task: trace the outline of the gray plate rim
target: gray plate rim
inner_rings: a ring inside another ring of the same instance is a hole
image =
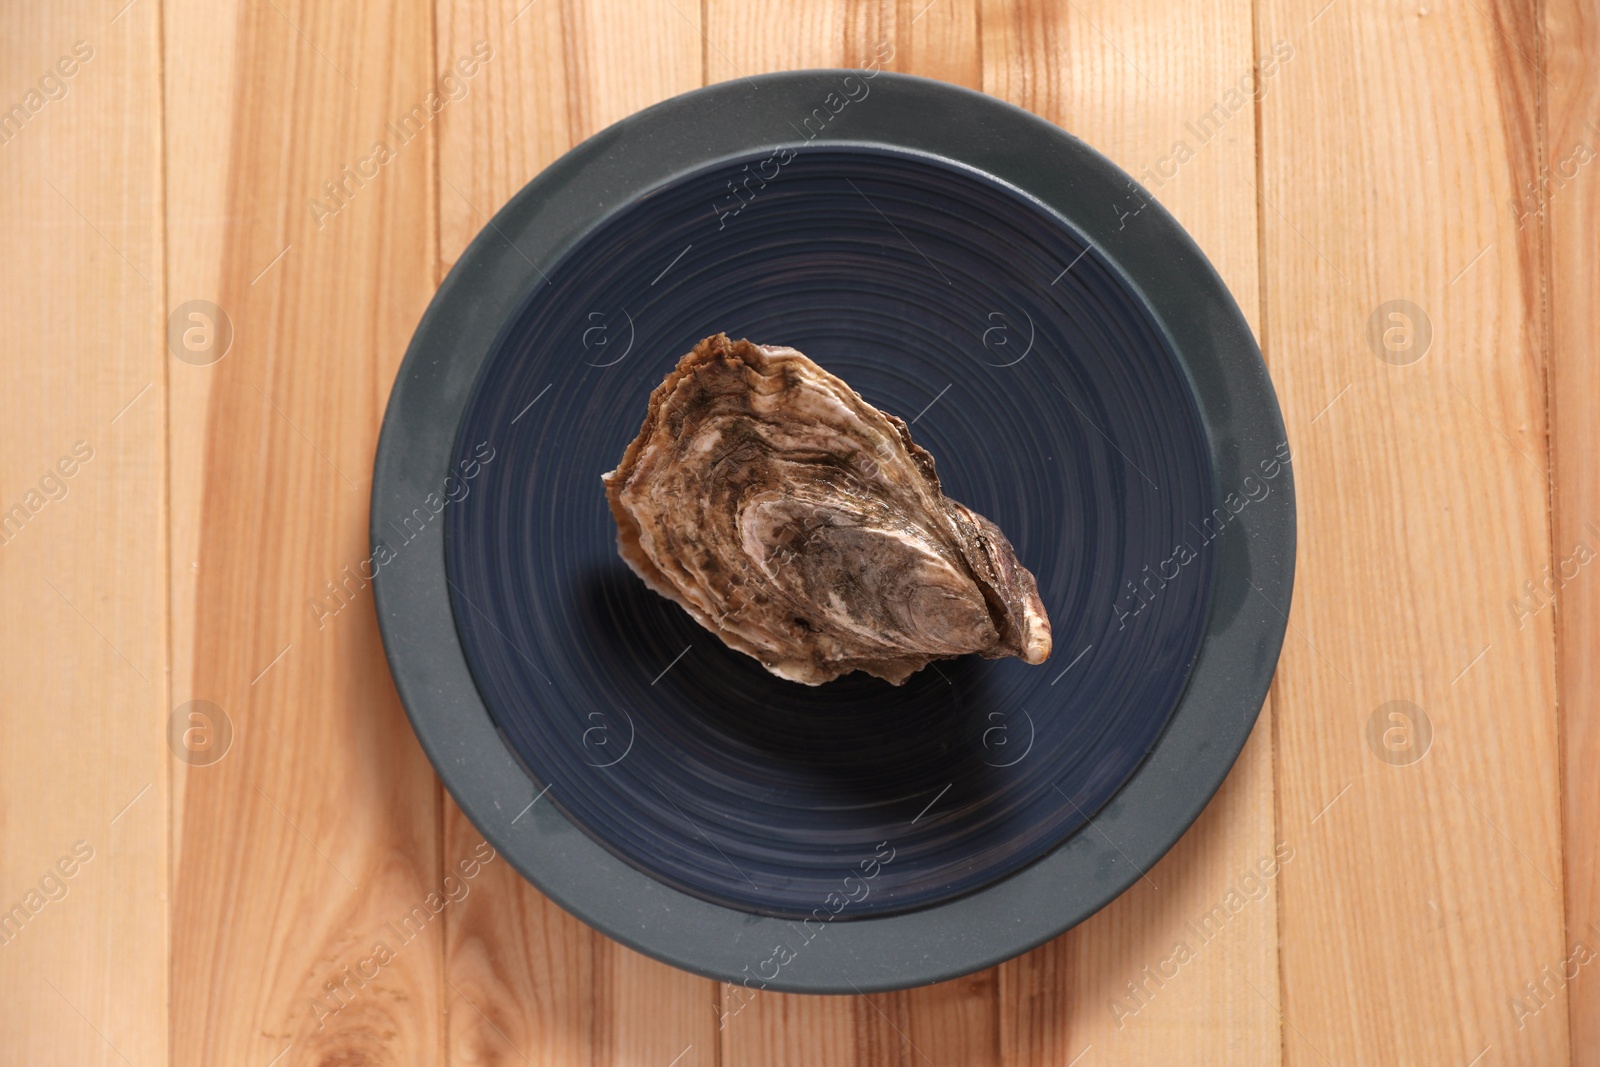
[[[906,988],[969,974],[1025,952],[1081,922],[1143,877],[1198,817],[1241,752],[1266,697],[1287,626],[1296,541],[1292,458],[1266,479],[1260,464],[1281,460],[1288,443],[1276,397],[1250,327],[1217,273],[1182,227],[1133,179],[1081,140],[1023,110],[972,90],[910,75],[842,69],[782,72],[708,86],[645,109],[599,132],[550,165],[502,208],[455,262],[416,329],[391,393],[375,459],[369,536],[395,553],[373,576],[376,612],[394,683],[420,743],[456,802],[489,843],[523,876],[571,914],[633,949],[691,972],[757,990],[847,994]],[[1214,542],[1216,591],[1198,659],[1170,723],[1139,768],[1089,824],[1039,861],[986,889],[918,912],[802,924],[726,908],[671,889],[616,858],[537,797],[533,784],[503,742],[472,680],[457,638],[445,576],[441,522],[396,549],[396,526],[445,482],[460,416],[484,360],[547,266],[618,208],[685,172],[754,151],[866,145],[942,157],[1019,189],[1067,220],[1148,304],[1188,374],[1210,442],[1220,501],[1230,494],[1244,503]],[[809,140],[796,124],[816,109],[830,120]],[[1247,478],[1267,489],[1257,500]]]

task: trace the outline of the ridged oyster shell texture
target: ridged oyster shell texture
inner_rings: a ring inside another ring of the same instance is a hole
[[[1040,664],[1051,654],[1051,629],[1032,574],[1020,563],[1009,541],[991,521],[943,495],[932,455],[913,441],[905,421],[872,406],[843,381],[794,348],[761,345],[716,334],[697,344],[652,393],[641,429],[614,470],[603,476],[623,559],[652,590],[675,601],[730,647],[754,657],[779,678],[816,686],[858,669],[897,685],[932,661],[974,653]]]

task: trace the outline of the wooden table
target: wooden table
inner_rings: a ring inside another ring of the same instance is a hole
[[[1600,647],[1599,301],[1600,10],[1579,0],[1030,0],[464,0],[355,4],[293,0],[78,0],[5,6],[0,21],[4,389],[0,393],[0,909],[0,1063],[291,1066],[318,1064],[965,1064],[1600,1064],[1600,728],[1595,666]],[[889,67],[975,87],[1048,117],[1112,156],[1176,214],[1214,261],[1259,334],[1286,414],[1300,501],[1299,577],[1277,679],[1253,737],[1217,799],[1151,876],[1070,934],[1001,967],[928,989],[867,997],[760,996],[719,1026],[719,985],[647,960],[588,930],[490,858],[402,942],[392,931],[479,843],[417,747],[390,684],[361,562],[378,420],[409,335],[451,261],[508,196],[579,139],[656,100],[712,82],[788,67],[861,65],[883,51]]]

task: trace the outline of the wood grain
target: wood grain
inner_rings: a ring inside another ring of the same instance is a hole
[[[1065,936],[1000,968],[1004,1063],[1052,1066],[1069,1063],[1278,1063],[1276,853],[1271,748],[1273,705],[1269,699],[1251,739],[1217,797],[1168,856],[1113,904]],[[1064,126],[1130,172],[1194,237],[1219,271],[1254,329],[1260,330],[1258,239],[1254,193],[1256,145],[1251,85],[1268,96],[1296,72],[1289,66],[1270,65],[1255,83],[1247,81],[1258,63],[1248,3],[1038,5],[991,0],[983,8],[984,89]],[[1221,905],[1227,922],[1205,921]]]
[[[427,131],[403,140],[387,129],[435,88],[429,8],[416,4],[352,8],[276,2],[264,5],[172,4],[166,16],[169,93],[184,103],[167,132],[174,299],[212,299],[234,324],[232,349],[208,368],[175,361],[173,523],[186,528],[173,594],[182,604],[181,694],[219,704],[234,725],[232,749],[218,763],[186,766],[173,903],[172,1000],[174,1063],[436,1063],[443,1043],[438,787],[393,695],[360,562],[365,559],[368,476],[384,401],[411,329],[433,290],[433,147]],[[371,148],[389,141],[393,157],[376,166]],[[230,31],[234,42],[215,65],[213,47]]]
[[[0,720],[0,1064],[162,1062],[167,1059],[166,984],[167,886],[165,470],[162,278],[161,96],[157,10],[151,5],[118,18],[100,4],[7,5],[0,13],[0,233],[0,309],[5,382],[0,401]]]
[[[271,1064],[1011,1065],[1356,1063],[1600,1065],[1600,954],[1600,888],[1600,702],[1600,456],[1596,222],[1600,222],[1600,20],[1584,0],[1240,3],[995,0],[409,0],[390,6],[312,0],[76,0],[0,11],[0,302],[6,381],[0,403],[0,1064]],[[888,49],[887,67],[981,89],[1060,123],[1130,171],[1197,238],[1258,332],[1287,418],[1299,499],[1299,578],[1274,693],[1237,767],[1190,833],[1132,890],[1076,930],[1005,966],[921,990],[849,997],[750,996],[645,959],[591,931],[522,882],[441,791],[395,700],[363,578],[370,467],[380,416],[409,335],[445,270],[505,200],[571,145],[635,110],[696,86],[780,69],[862,64]],[[219,306],[233,331],[225,356],[168,353],[168,315],[195,300]],[[1421,359],[1372,345],[1368,319],[1393,299],[1420,305],[1432,332]],[[205,762],[220,722],[168,738],[173,711],[199,699],[221,706],[233,735],[224,757]],[[1396,699],[1420,706],[1423,720],[1388,718]]]
[[[495,58],[484,63],[461,107],[449,109],[440,122],[440,234],[444,270],[508,198],[573,145],[635,111],[703,84],[699,7],[688,0],[662,0],[635,8],[597,0],[525,0],[509,10],[477,0],[438,0],[438,61],[441,67],[470,52],[474,42],[483,41],[495,50]]]
[[[1514,211],[1519,219],[1540,220],[1547,243],[1548,384],[1551,464],[1555,486],[1548,571],[1531,579],[1535,596],[1517,590],[1518,611],[1554,612],[1563,750],[1562,770],[1566,888],[1566,933],[1560,978],[1569,1003],[1573,1067],[1600,1066],[1600,967],[1600,881],[1600,778],[1592,771],[1600,757],[1600,588],[1595,564],[1600,555],[1600,430],[1594,412],[1600,397],[1600,307],[1593,297],[1600,279],[1595,235],[1600,226],[1600,84],[1594,60],[1600,52],[1600,23],[1591,4],[1554,0],[1541,5],[1543,33],[1538,56],[1550,81],[1540,84],[1544,105],[1541,165],[1532,189],[1520,188]]]
[[[702,84],[702,43],[697,5],[668,1],[635,10],[600,0],[533,4],[506,12],[478,1],[444,0],[438,5],[438,63],[442,69],[483,41],[494,51],[467,96],[440,122],[440,245],[444,251],[439,276],[507,199],[575,143],[633,112]],[[450,916],[444,975],[453,1001],[448,1020],[450,1063],[647,1064],[706,1067],[717,1062],[716,984],[655,962],[594,933],[553,904],[502,863],[488,873],[478,891]],[[460,810],[447,798],[444,819],[448,855],[482,840]]]
[[[762,993],[754,996],[727,985],[723,990],[725,1058],[731,1063],[834,1064],[922,1063],[933,1060],[977,1065],[999,1063],[996,975],[992,972],[929,988],[882,995],[841,998]],[[876,59],[884,69],[942,78],[977,89],[980,78],[977,4],[971,0],[941,0],[937,3],[774,3],[757,10],[728,0],[707,0],[708,54],[729,59],[727,68],[742,76],[793,68],[863,66]]]
[[[1506,605],[1524,580],[1541,575],[1549,559],[1539,228],[1519,228],[1507,206],[1537,160],[1538,45],[1531,7],[1509,4],[1397,6],[1270,0],[1260,10],[1259,38],[1295,41],[1293,72],[1260,109],[1267,348],[1288,421],[1301,504],[1298,581],[1288,644],[1277,675],[1280,833],[1299,850],[1281,877],[1281,945],[1285,1059],[1290,1063],[1567,1063],[1567,997],[1555,988],[1526,1019],[1512,1009],[1524,986],[1564,957],[1553,625],[1549,612],[1519,624]],[[1389,300],[1409,300],[1424,310],[1382,321],[1393,350],[1369,344],[1368,320]],[[1423,709],[1391,719],[1397,699]],[[1431,324],[1431,346],[1421,344],[1424,315]]]
[[[170,31],[182,28],[185,46],[165,66],[165,155],[169,180],[180,199],[166,213],[166,239],[183,254],[168,257],[166,285],[171,307],[192,299],[217,300],[228,247],[239,229],[230,213],[229,175],[237,127],[231,109],[217,105],[217,91],[233,84],[241,5],[217,5],[191,0],[169,0],[164,9],[167,51],[177,47]],[[170,674],[174,709],[197,698],[193,688],[202,524],[193,520],[203,508],[207,418],[167,418],[171,512],[177,519],[170,528]],[[216,365],[179,361],[168,351],[167,391],[172,411],[207,412]],[[183,812],[188,763],[174,759],[170,765],[172,812]],[[182,834],[171,834],[171,871],[181,867]]]

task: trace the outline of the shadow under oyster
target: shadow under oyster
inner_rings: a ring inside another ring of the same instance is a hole
[[[718,333],[699,342],[653,392],[642,427],[616,469],[603,475],[622,557],[652,590],[675,601],[730,647],[753,656],[778,677],[816,686],[858,669],[898,685],[931,661],[973,653],[1040,664],[1051,654],[1051,630],[1033,578],[996,525],[942,493],[931,454],[913,442],[904,420],[874,408],[843,381],[793,348],[759,345]]]

